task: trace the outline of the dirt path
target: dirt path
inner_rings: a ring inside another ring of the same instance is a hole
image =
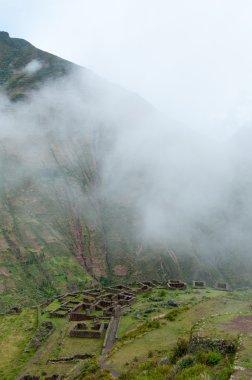
[[[104,349],[103,347],[102,355],[99,362],[102,369],[108,369],[111,373],[114,378],[118,378],[120,374],[116,371],[110,366],[105,363],[106,358],[111,349],[113,345],[116,341],[116,337],[119,324],[120,318],[114,318],[111,322],[110,326],[109,327],[109,331],[107,331],[107,339],[105,345]]]

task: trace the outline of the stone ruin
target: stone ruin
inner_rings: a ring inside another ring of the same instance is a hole
[[[47,360],[46,364],[55,363],[63,363],[75,361],[81,359],[89,359],[94,357],[94,355],[92,354],[76,354],[70,357],[62,357],[58,358],[50,359]]]
[[[50,313],[50,317],[55,317],[62,318],[66,317],[71,309],[63,306],[62,306],[57,309],[51,312]]]
[[[21,377],[17,380],[40,380],[41,378],[40,376],[34,375],[25,375]],[[62,380],[66,377],[65,376],[57,375],[59,374],[55,374],[44,378],[44,380]]]
[[[104,331],[108,326],[108,323],[102,323],[94,321],[90,327],[85,323],[77,323],[75,327],[70,331],[70,336],[72,337],[91,338],[101,338]]]
[[[122,309],[130,305],[136,301],[136,295],[158,286],[150,281],[135,283],[133,289],[125,285],[117,285],[109,287],[89,289],[79,292],[69,293],[56,298],[60,305],[54,310],[49,312],[50,317],[65,318],[67,317],[70,321],[74,321],[78,322],[70,332],[70,337],[97,338],[101,338],[104,332],[108,327],[111,318],[119,319],[122,313]],[[56,297],[52,300],[55,301]]]
[[[168,289],[177,290],[185,290],[187,287],[186,283],[181,281],[182,280],[169,280],[167,284]]]
[[[56,296],[51,298],[41,305],[44,308],[54,301],[58,301],[59,307],[52,311],[48,311],[50,317],[57,318],[67,318],[71,321],[77,322],[73,328],[69,332],[70,337],[85,338],[94,338],[99,339],[105,336],[104,342],[109,339],[112,330],[114,330],[115,339],[120,317],[124,308],[131,305],[135,301],[137,295],[157,287],[178,290],[186,290],[187,284],[180,280],[169,280],[167,284],[155,281],[149,281],[135,282],[129,285],[132,286],[119,285],[102,288],[87,289],[87,290],[68,293],[60,296]],[[190,343],[191,352],[199,347],[203,348],[207,347],[209,343],[207,339],[203,339],[199,341],[199,338],[193,337]],[[228,342],[221,340],[215,342],[214,347],[219,350],[233,350],[232,342]],[[86,355],[74,355],[76,356],[64,358],[49,359],[47,363],[62,362],[69,362],[77,359],[77,357],[86,358]],[[207,283],[203,281],[193,281],[193,288],[205,288]],[[25,375],[18,380],[39,380],[41,376],[29,375]],[[216,282],[216,289],[228,290],[228,286],[226,283]],[[47,380],[61,380],[62,376],[56,374],[45,378]],[[21,311],[17,308],[13,308],[10,312],[17,313]],[[50,325],[48,329],[52,330],[54,325]],[[178,305],[172,304],[171,306],[177,307]]]
[[[219,339],[215,339],[207,337],[192,336],[190,339],[189,344],[189,351],[190,353],[194,353],[198,351],[204,351],[215,350],[220,352],[224,354],[229,353],[234,353],[236,349],[236,345],[234,340]]]
[[[224,282],[217,282],[215,288],[219,290],[226,290],[226,292],[229,288],[228,289],[228,284]]]
[[[111,320],[115,318],[119,320],[123,309],[135,302],[137,295],[150,290],[156,287],[161,287],[176,290],[186,290],[187,284],[180,280],[176,279],[168,281],[167,285],[161,283],[157,281],[150,281],[134,282],[129,286],[123,285],[119,285],[89,289],[65,294],[57,297],[53,297],[53,301],[57,300],[59,304],[58,308],[49,312],[50,317],[67,318],[71,321],[77,322],[75,326],[70,330],[70,337],[97,338],[101,338],[108,327]],[[193,281],[193,288],[205,288],[207,283],[203,281]],[[227,290],[228,288],[226,283],[217,282],[216,289]]]
[[[204,281],[193,281],[193,288],[197,289],[201,289],[206,287],[206,282]]]

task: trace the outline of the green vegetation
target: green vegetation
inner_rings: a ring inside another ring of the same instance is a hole
[[[186,379],[203,380],[227,380],[232,372],[234,363],[234,351],[225,351],[222,345],[212,347],[211,340],[224,340],[233,342],[237,350],[239,346],[238,342],[241,338],[244,344],[234,364],[248,369],[252,368],[251,357],[251,330],[247,331],[252,315],[249,301],[252,291],[227,293],[210,289],[203,289],[196,292],[190,288],[186,291],[176,292],[166,289],[156,289],[138,296],[136,302],[125,309],[119,325],[119,339],[106,358],[105,365],[102,370],[99,364],[104,336],[100,339],[84,338],[71,338],[68,334],[77,322],[69,322],[67,318],[50,318],[49,312],[58,308],[62,301],[55,300],[45,307],[32,310],[26,309],[20,314],[6,315],[0,316],[0,347],[2,354],[0,358],[0,369],[1,379],[8,380],[14,380],[20,374],[40,375],[42,380],[47,376],[55,374],[63,375],[70,380],[91,380],[100,379],[109,380],[113,378],[109,370],[118,372],[120,380],[182,380]],[[47,336],[42,335],[41,342],[34,348],[31,343],[39,331],[44,331],[42,324],[50,321],[53,325],[53,331]],[[207,345],[192,349],[190,343],[192,336],[207,338]],[[68,362],[49,362],[50,359],[74,358]],[[77,357],[81,354],[91,354],[93,358],[83,359]],[[172,299],[179,307],[167,306],[167,301]],[[161,300],[156,297],[162,291]],[[66,298],[71,301],[71,296]],[[74,299],[82,299],[78,296]]]
[[[41,126],[41,136],[36,134],[24,145],[13,135],[0,142],[0,312],[4,312],[13,306],[41,305],[33,309],[25,309],[19,314],[0,315],[0,380],[14,380],[20,375],[28,373],[40,376],[42,380],[46,377],[57,373],[71,380],[111,379],[110,370],[118,372],[121,379],[152,380],[214,379],[227,380],[233,369],[233,352],[225,353],[213,346],[192,350],[190,345],[193,337],[233,341],[240,352],[234,363],[245,370],[252,370],[252,338],[251,291],[223,292],[211,289],[176,291],[159,288],[138,295],[135,303],[124,308],[117,335],[118,339],[106,357],[102,357],[104,370],[100,368],[103,339],[73,338],[69,333],[76,323],[65,318],[50,318],[50,312],[62,307],[62,301],[56,299],[43,308],[44,301],[63,293],[91,287],[101,284],[105,286],[150,278],[155,274],[157,279],[181,277],[187,280],[204,273],[205,278],[229,282],[235,286],[251,286],[251,261],[240,262],[239,254],[230,254],[227,260],[219,256],[215,267],[210,266],[208,261],[192,252],[169,253],[167,247],[140,245],[135,233],[139,225],[139,216],[129,198],[119,198],[101,197],[97,187],[101,182],[99,169],[104,153],[109,147],[97,133],[94,141],[72,134],[71,139],[63,138],[64,133],[54,133],[54,125],[50,131],[50,118],[61,110],[60,106],[51,104],[42,114],[38,113],[36,123]],[[24,40],[10,38],[6,33],[0,32],[0,85],[12,101],[5,115],[12,114],[16,101],[25,99],[31,90],[35,90],[50,79],[60,78],[77,67],[71,63],[37,49]],[[42,67],[36,72],[25,72],[24,67],[33,60],[38,60]],[[32,154],[33,147],[45,139],[42,155]],[[64,301],[82,300],[81,296],[74,298],[70,295]],[[26,125],[32,125],[33,120],[24,119]],[[93,311],[92,315],[101,316],[101,311]],[[51,323],[53,327],[48,334],[47,325]],[[61,317],[66,311],[60,310]],[[69,125],[75,121],[70,118]]]
[[[30,358],[34,352],[26,350],[31,339],[37,327],[37,311],[33,310],[25,309],[21,314],[15,315],[0,316],[0,353],[1,351],[0,360],[0,379],[10,380],[15,379]]]
[[[74,380],[94,380],[98,379],[105,380],[113,380],[114,378],[108,370],[102,370],[97,360],[98,359],[90,359],[85,362],[81,370],[79,375],[76,376]]]
[[[59,101],[44,103],[44,91],[36,95],[41,97],[41,107],[34,107],[38,112],[30,119],[32,106],[28,106],[28,112],[21,112],[22,116],[17,122],[18,139],[13,132],[8,138],[1,139],[0,150],[0,285],[0,312],[18,304],[25,306],[40,303],[54,295],[99,283],[105,286],[112,284],[153,278],[153,273],[157,280],[180,276],[186,280],[194,278],[195,274],[203,274],[214,281],[221,279],[236,285],[246,286],[251,284],[251,261],[240,263],[239,255],[233,255],[231,260],[219,259],[214,268],[191,247],[191,252],[178,252],[171,254],[166,247],[158,244],[154,246],[144,245],[139,246],[139,238],[135,235],[139,225],[139,216],[130,193],[121,198],[118,194],[113,197],[102,196],[96,187],[101,184],[100,169],[104,152],[109,152],[112,141],[107,132],[107,123],[97,122],[94,139],[75,133],[67,135],[57,132],[56,124],[61,128],[63,107],[67,109],[68,104],[64,105],[64,95]],[[15,119],[15,101],[26,99],[30,95],[30,91],[38,89],[45,83],[49,85],[70,72],[81,70],[87,80],[84,90],[85,97],[89,98],[88,90],[93,78],[89,78],[88,71],[62,59],[37,49],[28,42],[17,38],[10,38],[8,33],[0,32],[0,83],[1,91],[5,91],[12,101],[6,109],[6,121],[10,115],[12,123]],[[69,116],[76,113],[75,109],[70,113],[64,113],[66,122],[82,126],[91,124],[87,112],[87,122],[83,123],[82,118]],[[144,110],[142,101],[133,95],[132,100],[135,109]],[[40,68],[34,71],[24,70],[31,61],[38,61]],[[101,83],[101,88],[106,88],[107,84],[97,77],[94,83]],[[32,124],[39,126],[39,133],[33,131]],[[163,290],[159,290],[157,297],[165,297]],[[26,127],[22,130],[23,125],[29,125],[29,134]],[[136,180],[136,189],[142,183]],[[55,115],[60,116],[55,123]],[[150,108],[146,105],[147,114]],[[124,115],[128,115],[128,107]]]

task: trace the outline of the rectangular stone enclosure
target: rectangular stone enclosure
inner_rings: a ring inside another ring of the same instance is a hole
[[[228,290],[228,284],[223,282],[217,282],[216,284],[216,288],[220,290]]]
[[[193,288],[205,288],[206,286],[206,282],[202,281],[193,281]]]
[[[102,337],[102,334],[105,328],[105,324],[103,323],[94,323],[90,330],[85,323],[77,323],[77,324],[70,332],[70,336],[72,337],[91,338],[96,338],[98,339]]]
[[[169,280],[167,284],[168,288],[170,289],[177,290],[175,289],[180,290],[185,290],[187,286],[186,283],[179,280]]]

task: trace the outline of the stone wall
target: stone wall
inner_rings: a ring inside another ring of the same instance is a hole
[[[77,321],[92,320],[97,318],[97,316],[95,315],[79,313],[71,313],[69,319],[71,321]]]
[[[216,284],[216,288],[220,290],[228,290],[228,284],[227,283],[217,282]]]
[[[91,338],[101,338],[102,334],[104,330],[104,323],[98,324],[97,322],[92,328],[92,330],[84,330],[80,329],[80,325],[83,325],[81,324],[77,324],[74,329],[73,328],[70,332],[70,336],[72,337]]]
[[[168,288],[171,289],[179,289],[183,290],[186,289],[186,283],[183,282],[179,280],[169,280],[167,284]]]
[[[211,350],[215,350],[219,351],[224,354],[227,353],[234,353],[236,350],[236,345],[234,341],[230,340],[219,339],[215,339],[204,337],[200,337],[194,336],[190,339],[189,346],[189,350],[192,354],[200,350],[207,351]]]
[[[193,281],[193,288],[205,288],[206,286],[206,282],[202,281]]]

